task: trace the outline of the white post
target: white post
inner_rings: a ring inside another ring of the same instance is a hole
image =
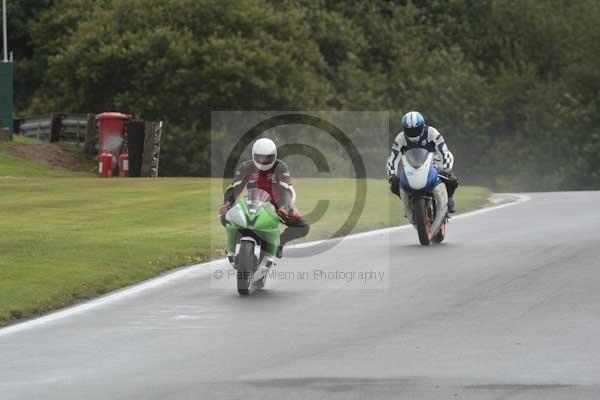
[[[3,22],[3,51],[4,55],[3,56],[3,60],[4,62],[8,62],[8,58],[7,31],[7,27],[6,6],[6,0],[3,0],[2,8]]]

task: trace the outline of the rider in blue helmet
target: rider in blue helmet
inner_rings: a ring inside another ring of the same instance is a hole
[[[438,171],[440,177],[447,187],[448,197],[448,210],[451,214],[455,212],[455,206],[453,196],[455,191],[458,186],[458,180],[455,175],[451,172],[454,162],[454,158],[447,146],[443,137],[437,129],[433,127],[425,125],[425,121],[422,115],[416,111],[412,111],[405,114],[402,119],[403,131],[397,135],[392,146],[392,151],[387,163],[387,172],[390,185],[390,190],[407,202],[407,196],[401,196],[400,180],[397,174],[400,159],[399,155],[412,148],[423,148],[429,151],[436,153],[435,162],[435,166]]]

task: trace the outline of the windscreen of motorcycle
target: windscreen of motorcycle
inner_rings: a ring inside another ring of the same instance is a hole
[[[271,197],[268,192],[261,189],[255,188],[251,188],[253,189],[249,189],[247,195],[245,196],[245,200],[249,213],[255,214],[262,206],[264,204],[270,201]]]
[[[420,168],[427,160],[429,153],[426,149],[418,148],[410,149],[405,152],[404,155],[411,166],[416,169]]]

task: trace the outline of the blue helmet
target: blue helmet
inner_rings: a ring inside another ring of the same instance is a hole
[[[412,111],[405,114],[402,119],[402,124],[405,136],[412,141],[416,141],[420,136],[423,132],[425,124],[424,118],[418,111]]]

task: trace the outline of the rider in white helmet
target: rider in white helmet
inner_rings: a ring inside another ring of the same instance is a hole
[[[395,194],[407,201],[407,196],[401,196],[401,188],[399,178],[397,174],[400,157],[406,150],[413,148],[423,148],[431,152],[436,152],[435,162],[435,166],[440,177],[447,187],[448,197],[448,210],[451,214],[455,212],[455,205],[453,197],[455,191],[458,186],[458,180],[455,175],[451,172],[454,164],[454,158],[452,154],[449,150],[443,137],[437,129],[426,125],[423,117],[419,112],[411,111],[404,115],[402,119],[403,131],[397,135],[392,146],[392,151],[387,163],[387,169],[388,179],[390,183],[390,190]]]
[[[280,246],[277,253],[277,257],[281,258],[283,246],[289,241],[306,236],[310,228],[308,223],[299,212],[295,206],[295,191],[292,185],[291,178],[287,164],[283,161],[277,158],[277,147],[271,139],[262,138],[255,141],[252,148],[252,159],[241,163],[236,171],[234,179],[231,185],[227,187],[224,196],[224,201],[220,212],[222,225],[226,225],[225,215],[234,203],[245,187],[262,189],[270,194],[272,202],[287,228],[280,236]]]

